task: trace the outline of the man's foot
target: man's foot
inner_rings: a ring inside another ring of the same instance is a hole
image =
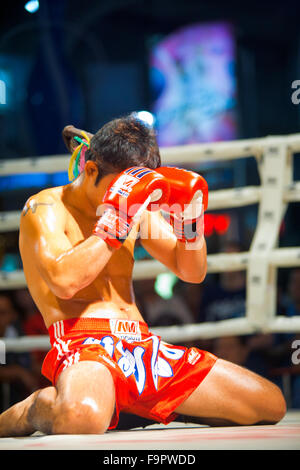
[[[27,419],[28,411],[35,400],[36,397],[40,390],[37,390],[24,400],[14,405],[5,411],[0,415],[0,437],[7,437],[24,436],[32,434],[35,430],[33,426],[29,423]]]

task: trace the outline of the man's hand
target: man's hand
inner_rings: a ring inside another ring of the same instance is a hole
[[[208,200],[208,187],[207,183],[203,177],[194,172],[174,167],[159,167],[156,171],[164,176],[170,184],[170,194],[167,203],[160,208],[169,215],[171,224],[178,241],[185,243],[191,243],[196,241],[204,236],[204,212],[207,208]]]
[[[159,174],[155,171],[144,167],[132,167],[121,172],[112,182],[105,193],[100,210],[102,214],[97,223],[94,229],[93,234],[105,240],[107,244],[117,249],[121,247],[123,242],[127,237],[133,225],[139,221],[142,214],[152,203],[156,202],[158,211],[160,205],[167,201],[169,193],[169,185],[165,177]]]

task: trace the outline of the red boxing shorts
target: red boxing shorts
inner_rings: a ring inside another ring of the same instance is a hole
[[[52,348],[45,357],[42,368],[43,375],[55,385],[61,372],[72,365],[82,361],[96,361],[105,365],[111,373],[115,386],[116,401],[115,412],[109,427],[110,430],[117,426],[120,412],[129,413],[166,424],[174,420],[179,415],[173,412],[197,387],[201,383],[213,366],[217,358],[211,353],[197,349],[171,345],[161,340],[161,338],[151,333],[145,323],[131,320],[91,318],[84,317],[59,321],[50,326],[49,332]]]

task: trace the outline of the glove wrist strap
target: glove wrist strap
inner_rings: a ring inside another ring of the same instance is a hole
[[[93,234],[101,238],[108,244],[114,248],[120,248],[126,239],[131,229],[131,225],[127,217],[123,217],[118,211],[113,208],[106,208],[104,212],[94,227]]]

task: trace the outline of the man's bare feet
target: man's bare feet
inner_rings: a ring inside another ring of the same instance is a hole
[[[35,430],[33,426],[28,421],[28,411],[34,402],[36,397],[40,390],[37,390],[24,400],[14,405],[5,411],[0,415],[0,437],[7,437],[24,436],[32,434]]]

